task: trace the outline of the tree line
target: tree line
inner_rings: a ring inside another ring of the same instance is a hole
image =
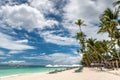
[[[105,11],[100,15],[99,20],[100,21],[99,25],[99,29],[98,34],[101,33],[108,33],[108,38],[109,36],[110,40],[99,40],[91,38],[87,38],[87,35],[82,31],[82,27],[86,25],[83,20],[79,19],[75,22],[76,26],[77,24],[79,28],[79,32],[76,35],[77,40],[78,40],[80,45],[80,49],[76,51],[79,53],[82,53],[83,55],[81,62],[84,66],[93,67],[91,66],[103,67],[103,66],[107,68],[113,69],[117,68],[116,69],[120,66],[120,26],[119,28],[120,24],[120,18],[119,20],[120,11],[120,0],[119,0],[113,3],[114,9],[114,10],[110,8],[105,9]]]

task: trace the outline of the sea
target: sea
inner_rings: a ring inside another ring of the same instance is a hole
[[[30,73],[35,73],[46,72],[50,72],[51,71],[65,69],[63,68],[59,68],[61,67],[57,68],[53,67],[55,68],[49,67],[9,67],[11,68],[8,67],[6,68],[0,68],[0,77],[8,76],[13,75],[21,74]]]

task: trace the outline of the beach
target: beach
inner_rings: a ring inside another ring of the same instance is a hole
[[[120,69],[118,70],[113,70],[115,71],[111,70],[112,71],[108,70],[102,71],[96,69],[90,68],[84,68],[82,72],[81,72],[76,73],[75,70],[77,69],[73,69],[60,72],[51,74],[49,74],[49,72],[34,73],[32,73],[20,74],[11,76],[1,77],[0,80],[120,80]]]

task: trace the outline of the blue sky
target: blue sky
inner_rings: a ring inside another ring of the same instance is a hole
[[[58,64],[77,64],[79,63],[81,58],[80,54],[77,54],[76,50],[79,49],[79,45],[77,39],[76,41],[75,34],[79,31],[78,27],[74,24],[77,19],[83,19],[87,25],[87,26],[83,27],[82,29],[85,33],[87,36],[87,38],[92,37],[100,40],[107,39],[108,39],[107,34],[97,34],[97,32],[99,28],[97,24],[99,23],[98,19],[100,14],[105,10],[105,8],[109,7],[113,8],[112,5],[113,0],[0,0],[0,64],[33,64],[37,65]]]

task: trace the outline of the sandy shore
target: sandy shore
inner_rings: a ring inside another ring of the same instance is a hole
[[[76,70],[74,69],[65,71],[52,74],[48,74],[48,72],[40,73],[23,74],[11,76],[4,77],[0,78],[0,80],[120,80],[120,70],[116,71],[117,70],[111,71],[99,71],[95,69],[85,68],[84,68],[82,72],[78,73],[73,72]]]

